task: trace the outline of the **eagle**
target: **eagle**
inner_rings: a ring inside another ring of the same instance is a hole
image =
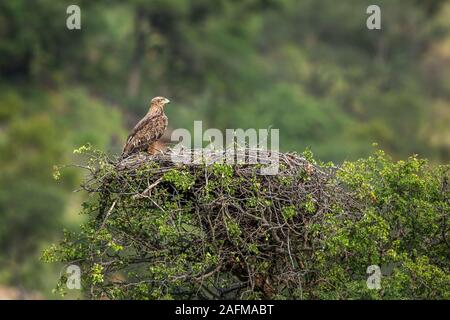
[[[158,96],[152,99],[150,105],[149,110],[145,116],[137,123],[128,137],[122,152],[122,158],[141,151],[146,151],[150,154],[155,154],[158,150],[158,141],[162,136],[166,129],[168,124],[168,119],[164,112],[164,107],[171,101],[167,98]]]

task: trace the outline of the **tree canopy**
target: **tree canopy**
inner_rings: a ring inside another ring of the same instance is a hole
[[[139,155],[113,162],[98,152],[88,152],[88,177],[83,187],[91,196],[84,204],[82,212],[88,219],[79,232],[67,232],[61,243],[46,250],[43,257],[47,261],[79,265],[83,290],[90,299],[262,299],[450,299],[449,251],[450,165],[429,168],[427,161],[412,157],[405,161],[394,162],[380,150],[367,159],[344,163],[339,169],[330,164],[317,164],[309,151],[303,157],[293,154],[280,154],[280,172],[276,175],[259,174],[260,165],[242,164],[231,165],[222,162],[180,165],[172,162],[170,155],[147,156]],[[366,272],[374,267],[379,269],[380,291],[369,287]],[[58,287],[61,293],[66,293],[67,274],[63,274]]]

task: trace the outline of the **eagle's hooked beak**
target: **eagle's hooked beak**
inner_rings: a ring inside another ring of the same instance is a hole
[[[164,102],[165,104],[169,104],[170,102],[170,100],[166,98],[165,98]]]

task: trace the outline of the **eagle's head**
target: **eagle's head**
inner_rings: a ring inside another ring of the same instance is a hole
[[[166,104],[170,103],[170,100],[164,97],[158,96],[159,97],[155,97],[151,100],[150,109],[159,108],[163,108]]]

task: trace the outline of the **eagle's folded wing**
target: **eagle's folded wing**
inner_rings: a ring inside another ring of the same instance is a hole
[[[123,149],[123,154],[126,155],[138,151],[142,150],[147,148],[150,143],[155,141],[161,137],[163,132],[165,128],[161,128],[161,121],[160,116],[146,116],[138,122],[138,123],[133,129],[131,133],[128,137],[127,141]]]

